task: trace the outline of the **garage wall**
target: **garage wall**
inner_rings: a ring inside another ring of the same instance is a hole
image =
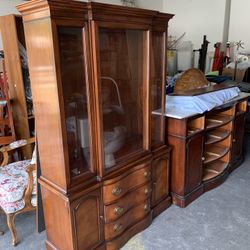
[[[0,11],[0,16],[11,14],[18,14],[18,12],[15,7],[15,6],[19,4],[24,3],[24,1],[20,0],[0,0],[0,6],[1,4]],[[0,35],[0,50],[2,49],[2,45],[1,32]]]
[[[230,27],[229,30],[229,41],[233,41],[236,42],[240,40],[244,41],[244,45],[245,49],[241,51],[248,53],[250,53],[250,34],[249,29],[250,17],[249,13],[250,7],[250,1],[248,0],[232,0],[231,5]]]
[[[169,34],[178,37],[186,32],[184,39],[192,41],[195,49],[199,49],[203,41],[203,35],[207,35],[207,40],[211,42],[209,47],[212,49],[215,42],[222,40],[223,32],[224,20],[225,6],[226,0],[185,0],[164,0],[163,3],[163,12],[167,12],[175,14],[175,17],[170,21],[169,26]]]
[[[163,4],[164,0],[136,0],[136,3],[137,7],[142,8],[148,9],[157,10],[161,11],[163,7]],[[93,0],[93,2],[109,3],[112,4],[122,5],[122,4],[121,0]]]

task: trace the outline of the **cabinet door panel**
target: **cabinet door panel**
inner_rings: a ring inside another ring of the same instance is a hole
[[[165,111],[165,97],[164,99],[165,93],[165,59],[164,61],[165,53],[165,36],[166,36],[165,32],[152,32],[152,46],[151,69],[151,100],[152,104],[151,107],[152,111],[151,116],[151,146],[154,147],[164,144],[164,134],[165,118],[163,115]]]
[[[147,90],[148,81],[145,77],[149,74],[146,71],[149,60],[147,47],[149,40],[147,31],[136,29],[114,28],[107,28],[99,27],[98,31],[99,39],[100,79],[100,91],[101,95],[100,102],[102,121],[101,125],[103,146],[104,171],[130,160],[132,156],[139,154],[148,149],[148,117]]]
[[[169,159],[168,155],[167,155],[153,161],[152,165],[152,169],[153,177],[152,175],[153,181],[153,188],[152,201],[153,205],[154,205],[168,195],[169,191]]]
[[[232,142],[232,160],[234,160],[239,159],[242,155],[242,149],[244,133],[244,126],[243,128],[245,121],[245,114],[241,114],[241,115],[236,116],[234,123],[233,144]]]
[[[186,186],[187,192],[189,192],[193,190],[200,185],[200,184],[202,180],[202,166],[203,146],[203,134],[199,134],[195,136],[194,136],[189,140],[188,140],[186,145],[187,149],[186,161],[187,167],[187,177],[186,181],[187,185]]]
[[[68,27],[58,26],[58,38],[60,53],[61,79],[62,85],[62,92],[64,100],[64,105],[66,129],[67,136],[68,154],[70,169],[71,178],[85,172],[91,170],[90,163],[90,156],[91,150],[89,136],[89,121],[86,76],[84,68],[85,65],[83,49],[83,36],[86,28],[78,27]]]
[[[76,249],[90,249],[94,248],[102,242],[103,238],[103,226],[100,217],[102,213],[101,202],[101,194],[100,190],[97,190],[74,202],[73,209],[73,217],[74,227],[76,242]]]

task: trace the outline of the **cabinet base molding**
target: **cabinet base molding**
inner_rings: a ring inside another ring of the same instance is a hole
[[[165,211],[170,205],[171,207],[172,201],[171,197],[168,197],[166,198],[158,204],[157,205],[153,207],[153,218],[154,218],[160,214],[164,211]]]
[[[227,167],[227,169],[219,175],[215,177],[212,179],[208,180],[205,182],[204,183],[204,192],[206,192],[217,187],[223,183],[227,178],[229,174],[229,167]]]
[[[243,162],[244,161],[244,157],[242,157],[236,160],[231,162],[229,166],[229,173],[233,172],[233,171],[239,167]]]
[[[137,223],[125,231],[123,234],[116,238],[111,241],[107,242],[106,243],[106,249],[109,250],[115,250],[120,249],[121,245],[122,246],[130,239],[136,234],[142,231],[148,227],[151,224],[152,220],[152,213],[149,213],[145,218],[141,220]]]
[[[204,187],[205,186],[201,185],[200,186],[190,193],[185,196],[181,196],[172,192],[172,200],[173,204],[177,205],[178,206],[183,208],[190,204],[190,203],[196,199],[204,193]]]

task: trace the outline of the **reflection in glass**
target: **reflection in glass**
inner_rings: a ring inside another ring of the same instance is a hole
[[[64,96],[65,116],[66,121],[67,139],[71,175],[75,176],[89,169],[90,158],[89,155],[89,136],[87,104],[86,87],[86,83],[84,71],[82,28],[60,27],[58,30],[58,36],[61,56],[60,58],[62,75],[61,76],[63,96]]]
[[[104,155],[104,163],[106,169],[128,160],[131,156],[143,150],[143,102],[142,98],[143,84],[143,31],[116,29],[110,29],[102,28],[99,33],[100,45],[101,89],[102,90],[101,103],[103,118],[103,133]]]
[[[162,102],[163,98],[164,90],[162,85],[165,80],[163,75],[164,59],[165,55],[164,54],[164,34],[161,32],[153,32],[152,39],[152,48],[151,71],[151,80],[152,84],[151,89],[152,112],[151,119],[151,146],[153,147],[163,143],[164,137],[163,139],[164,133],[164,117],[161,115],[164,114],[164,103]]]

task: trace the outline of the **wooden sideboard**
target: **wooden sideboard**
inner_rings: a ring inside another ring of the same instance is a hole
[[[39,181],[41,185],[47,235],[46,249],[68,250],[73,249],[118,249],[134,235],[149,226],[153,218],[167,208],[171,203],[169,184],[169,161],[170,147],[165,144],[165,119],[163,115],[165,104],[165,62],[167,31],[168,22],[172,15],[148,10],[85,2],[60,0],[38,0],[19,5],[18,10],[22,13],[27,47],[36,122],[36,126],[42,175]],[[161,114],[155,114],[151,111],[161,109]]]
[[[220,185],[227,177],[229,173],[242,163],[243,157],[242,150],[243,144],[245,117],[247,106],[247,99],[250,94],[240,93],[240,95],[230,101],[203,114],[192,115],[182,119],[170,117],[165,118],[167,123],[166,130],[167,142],[172,146],[171,165],[171,191],[173,203],[181,207],[186,206],[205,192]]]

